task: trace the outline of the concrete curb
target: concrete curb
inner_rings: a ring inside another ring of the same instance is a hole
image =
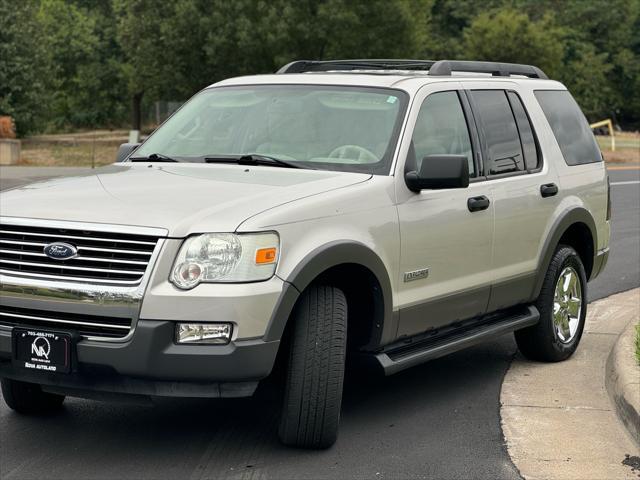
[[[632,320],[618,338],[607,360],[606,369],[606,388],[616,409],[617,414],[635,442],[640,446],[640,368],[635,360],[634,349],[635,329],[638,319]]]
[[[551,363],[532,362],[517,354],[506,374],[501,389],[501,421],[509,456],[525,480],[623,479],[636,480],[640,477],[640,449],[619,418],[605,385],[608,377],[607,361],[622,332],[640,317],[640,289],[637,288],[589,303],[585,328],[580,346],[571,358],[563,362]]]

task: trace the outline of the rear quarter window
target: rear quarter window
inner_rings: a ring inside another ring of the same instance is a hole
[[[592,163],[602,161],[601,153],[594,136],[584,115],[570,93],[565,90],[538,90],[534,93],[549,123],[563,155],[565,162],[571,166]]]

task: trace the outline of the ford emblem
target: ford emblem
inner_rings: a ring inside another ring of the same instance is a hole
[[[62,242],[57,242],[46,245],[44,248],[44,254],[48,257],[55,260],[65,260],[73,258],[77,256],[78,252],[77,248],[70,244]]]

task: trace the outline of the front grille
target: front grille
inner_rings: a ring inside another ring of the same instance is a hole
[[[92,231],[74,229],[4,224],[0,227],[0,273],[54,279],[85,281],[91,283],[135,285],[140,283],[149,263],[159,237],[146,235]],[[79,252],[73,259],[61,260],[49,258],[44,252],[45,246],[55,242],[62,242],[73,245]]]
[[[50,328],[54,330],[64,330],[77,332],[84,336],[95,336],[117,338],[125,337],[131,329],[131,319],[123,318],[45,311],[0,305],[0,325],[11,327],[17,326]]]

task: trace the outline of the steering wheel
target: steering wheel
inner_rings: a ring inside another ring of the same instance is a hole
[[[330,158],[341,158],[354,160],[358,163],[366,164],[367,163],[377,163],[380,159],[373,153],[367,149],[358,145],[342,145],[331,151],[328,156]]]

